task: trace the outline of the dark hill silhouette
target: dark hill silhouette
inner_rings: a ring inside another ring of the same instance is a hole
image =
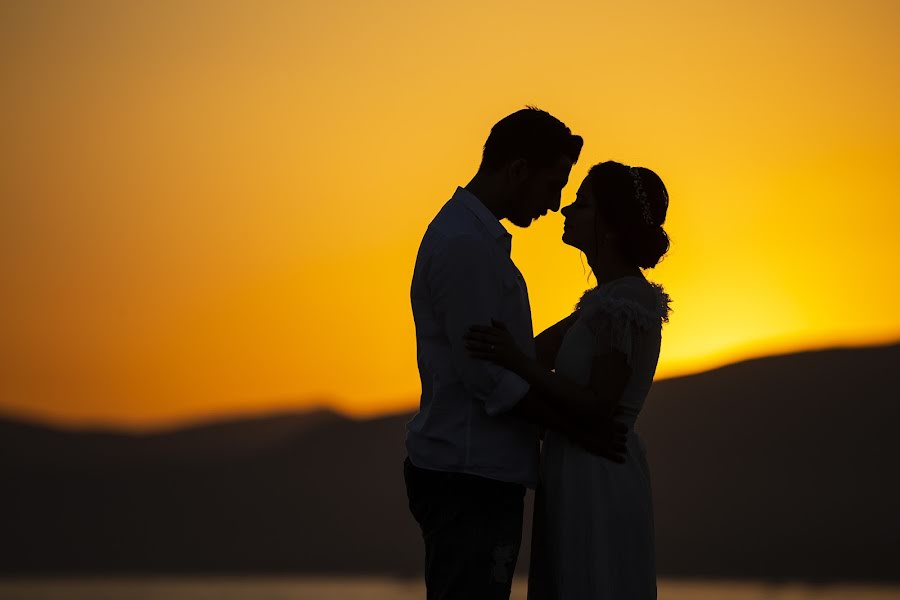
[[[302,413],[287,413],[232,420],[220,420],[148,434],[126,435],[104,431],[75,431],[51,429],[32,424],[0,419],[0,466],[7,464],[33,468],[43,465],[59,467],[68,466],[75,468],[93,465],[106,467],[150,463],[227,459],[271,452],[290,443],[307,430],[344,420],[342,416],[330,410],[321,409]]]
[[[421,541],[406,508],[401,471],[405,414],[358,422],[325,412],[212,424],[154,435],[132,436],[98,432],[76,433],[0,420],[0,573],[148,572],[274,572],[415,574],[421,567]],[[752,360],[697,375],[657,382],[638,426],[648,445],[657,518],[658,566],[662,575],[829,580],[864,579],[900,580],[900,484],[895,474],[900,452],[900,344],[885,347],[821,351]],[[526,547],[519,566],[528,566]]]

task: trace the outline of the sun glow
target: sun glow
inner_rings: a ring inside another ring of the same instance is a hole
[[[478,165],[480,147],[494,121],[528,103],[548,109],[586,139],[563,199],[568,204],[590,165],[609,158],[657,170],[669,188],[671,253],[648,277],[663,284],[673,299],[673,315],[665,330],[659,378],[693,372],[752,356],[836,345],[859,345],[900,340],[895,262],[900,255],[895,174],[900,172],[900,42],[895,34],[900,5],[889,1],[725,4],[708,0],[674,3],[648,0],[620,5],[476,2],[240,3],[6,3],[0,10],[4,93],[0,225],[0,315],[0,411],[67,424],[96,423],[138,428],[199,418],[326,405],[360,416],[413,408],[419,388],[408,289],[416,248],[429,219]],[[561,244],[562,217],[555,213],[514,234],[513,255],[529,283],[536,331],[565,316],[591,282],[575,250]]]

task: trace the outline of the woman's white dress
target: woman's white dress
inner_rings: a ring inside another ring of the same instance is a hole
[[[668,297],[662,288],[639,277],[626,277],[611,281],[586,292],[577,306],[578,318],[565,335],[556,360],[556,373],[587,386],[594,356],[616,350],[625,354],[632,371],[619,405],[624,414],[620,419],[628,426],[626,463],[620,464],[593,455],[569,442],[562,434],[548,430],[542,446],[541,482],[536,497],[528,596],[529,600],[642,600],[656,598],[653,514],[649,473],[643,442],[633,428],[651,385],[659,358],[662,323],[668,319]]]

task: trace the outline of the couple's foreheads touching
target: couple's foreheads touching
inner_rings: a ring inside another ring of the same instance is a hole
[[[560,211],[562,191],[568,183],[571,170],[580,157],[583,139],[550,113],[534,107],[526,107],[503,118],[493,126],[484,145],[481,163],[477,172],[465,189],[473,194],[499,219],[506,219],[520,227],[526,227],[547,213]],[[663,227],[668,207],[668,193],[660,177],[648,168],[608,161],[594,164],[579,186],[575,202],[561,210],[566,220],[562,241],[586,253],[589,261],[609,263],[612,258],[622,265],[645,269],[654,267],[668,251],[669,239]],[[591,264],[595,272],[600,265]]]

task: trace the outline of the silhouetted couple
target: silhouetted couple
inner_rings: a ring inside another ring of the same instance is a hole
[[[669,198],[660,177],[648,169],[608,161],[593,166],[579,188],[575,202],[561,210],[566,219],[562,241],[583,251],[599,284],[584,293],[573,312],[534,338],[526,283],[510,256],[511,236],[499,222],[503,218],[522,228],[560,206],[561,192],[582,149],[582,139],[545,111],[529,107],[508,116],[491,128],[479,170],[469,184],[457,190],[429,225],[418,251],[411,289],[422,390],[420,410],[408,424],[405,475],[410,509],[421,528],[425,546],[425,575],[428,599],[508,599],[520,546],[525,488],[537,488],[528,597],[535,600],[647,599],[656,597],[651,490],[643,443],[633,428],[653,379],[660,350],[661,328],[668,315],[668,295],[643,277],[642,269],[654,267],[669,247],[663,227]]]

